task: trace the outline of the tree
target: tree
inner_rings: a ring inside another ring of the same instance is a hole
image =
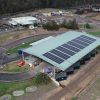
[[[57,8],[68,8],[77,6],[81,5],[85,6],[87,4],[99,4],[100,2],[100,0],[0,0],[0,14],[12,13],[16,13],[17,12],[30,10],[33,9],[31,10],[43,8],[48,8],[52,7]]]
[[[70,100],[78,100],[78,97],[74,97]]]
[[[78,23],[77,23],[76,19],[73,19],[72,24],[72,29],[79,29]]]
[[[44,29],[51,30],[58,30],[60,28],[58,24],[54,21],[49,21],[51,22],[48,22],[42,25]]]
[[[66,24],[68,24],[66,20],[64,19],[60,26],[64,28],[68,28],[68,25]]]
[[[63,23],[61,25],[62,27],[70,29],[75,29],[73,30],[79,29],[79,26],[76,20],[76,19],[71,20],[73,21],[70,20],[69,22],[63,21]]]
[[[84,28],[91,29],[91,27],[89,23],[87,23],[83,26],[86,27]]]
[[[51,81],[51,79],[44,73],[38,73],[34,78],[34,84],[37,85],[46,85],[50,83]]]

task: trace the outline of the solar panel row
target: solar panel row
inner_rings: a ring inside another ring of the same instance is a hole
[[[62,51],[60,52],[63,52],[68,55],[72,56],[76,53],[72,51],[71,51],[66,48],[60,46],[55,49]]]
[[[95,42],[82,37],[78,37],[77,39],[78,39],[85,42],[89,44]]]
[[[76,39],[72,40],[72,41],[80,44],[84,46],[86,46],[90,45],[80,40]]]
[[[82,37],[92,41],[94,41],[92,42],[96,41],[96,39],[88,37],[89,36],[81,35]]]
[[[75,47],[68,44],[65,44],[61,45],[73,51],[78,52],[80,51],[80,49]]]
[[[80,49],[86,48],[78,43],[71,41],[70,41],[68,42],[67,43]]]
[[[50,59],[59,64],[63,62],[64,60],[48,52],[42,55],[44,55],[44,56]]]
[[[93,43],[93,42],[97,40],[84,35],[82,35],[78,37],[66,43],[65,43],[58,47],[42,55],[44,56],[55,62],[59,64],[66,60],[77,53],[81,50]]]
[[[67,55],[61,52],[56,50],[56,49],[52,50],[50,52],[64,59],[65,60],[69,58],[70,56]]]

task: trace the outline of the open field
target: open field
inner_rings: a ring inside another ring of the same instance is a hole
[[[98,75],[98,76],[95,80],[86,90],[81,93],[78,100],[100,100],[100,75]]]
[[[96,76],[100,73],[100,54],[97,55],[97,56],[90,61],[85,65],[81,67],[81,69],[70,78],[69,83],[68,81],[64,82],[67,83],[63,85],[65,85],[65,88],[61,89],[61,90],[52,94],[49,98],[50,99],[45,99],[48,100],[61,100],[61,98],[67,98],[64,100],[69,100],[74,97],[76,97],[88,86],[89,86],[90,83],[94,80],[95,80]],[[89,99],[84,99],[87,100]]]
[[[8,33],[2,34],[0,36],[0,45],[3,44],[1,45],[13,42],[18,40],[21,39],[34,36],[43,35],[52,33],[53,35],[53,33],[57,34],[58,33],[62,33],[67,31],[67,29],[62,28],[57,31],[49,31],[45,30],[42,28],[38,28],[34,30],[28,30],[30,29],[24,30],[22,30]]]
[[[31,30],[22,30],[20,31],[16,31],[4,34],[1,34],[0,37],[0,44],[4,43],[8,42],[7,43],[12,41],[12,42],[18,39],[23,38],[33,33],[31,33]]]
[[[8,33],[1,34],[0,37],[0,45],[2,42],[2,44],[7,42],[8,43],[12,41],[12,42],[19,39],[29,36],[34,34],[34,30],[32,33],[32,30],[23,30],[19,31],[16,31]]]
[[[39,100],[39,98],[41,98],[44,95],[49,92],[52,91],[52,90],[57,88],[54,83],[50,83],[49,85],[45,85],[45,86],[39,86],[36,92],[33,92],[33,93],[27,93],[23,95],[24,96],[16,97],[16,99],[15,100]],[[45,97],[44,98],[45,98]],[[41,100],[41,99],[40,99]],[[45,100],[45,99],[44,100]]]
[[[100,13],[99,15],[93,16],[92,19],[100,21]]]

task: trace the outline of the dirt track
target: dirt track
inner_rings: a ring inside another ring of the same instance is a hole
[[[67,98],[62,100],[70,100],[70,98],[73,98],[71,97],[76,96],[90,84],[93,79],[95,79],[96,75],[100,73],[100,54],[99,54],[84,66],[81,66],[85,68],[80,68],[82,69],[75,74],[77,75],[71,76],[74,78],[68,83],[70,84],[66,85],[66,87],[61,90],[60,91],[56,93],[47,100],[61,100],[61,98]]]

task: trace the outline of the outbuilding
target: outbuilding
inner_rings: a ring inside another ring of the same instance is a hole
[[[37,18],[30,16],[26,16],[24,17],[20,17],[12,18],[8,21],[9,23],[10,24],[16,26],[17,25],[26,26],[30,27],[31,25],[31,27],[34,26],[39,23],[39,20]]]

